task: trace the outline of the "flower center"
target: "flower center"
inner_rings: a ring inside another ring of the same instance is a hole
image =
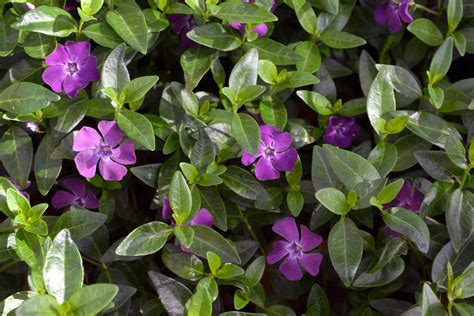
[[[72,203],[75,205],[77,205],[84,206],[85,204],[85,203],[84,199],[80,198],[81,197],[76,197],[73,201]]]
[[[294,256],[298,257],[300,256],[302,252],[302,248],[300,244],[295,242],[293,242],[293,243],[289,245],[287,249],[288,249],[290,256]]]
[[[67,64],[68,70],[71,75],[77,72],[78,70],[78,68],[77,63],[73,62]]]
[[[106,142],[102,142],[100,145],[100,152],[102,156],[108,157],[112,155],[112,150],[111,146],[107,143]]]

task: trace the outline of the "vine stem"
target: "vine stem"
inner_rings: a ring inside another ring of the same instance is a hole
[[[83,256],[82,255],[83,260],[102,269],[108,269],[108,267],[105,263],[101,263],[94,260],[90,258]]]
[[[10,267],[14,265],[19,261],[12,261],[8,262],[2,266],[0,268],[0,272],[3,272],[10,268]]]
[[[252,227],[248,221],[246,217],[239,207],[238,209],[241,220],[244,224],[250,235],[252,239],[259,243],[259,248],[262,254],[265,256],[266,254],[265,250],[261,245]]]
[[[417,9],[419,9],[428,13],[435,15],[439,15],[439,13],[437,11],[430,9],[425,6],[420,4],[414,3],[414,7]]]

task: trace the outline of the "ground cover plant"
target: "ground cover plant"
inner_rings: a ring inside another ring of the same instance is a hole
[[[474,315],[474,181],[470,170],[474,168],[474,0],[465,0],[95,0],[0,0],[0,315],[236,315],[368,315]]]

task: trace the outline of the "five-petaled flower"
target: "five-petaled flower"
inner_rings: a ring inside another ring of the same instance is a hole
[[[97,66],[97,61],[95,56],[90,54],[90,42],[79,42],[69,41],[64,45],[58,44],[55,50],[50,55],[46,57],[45,62],[48,66],[43,73],[42,77],[43,81],[51,87],[53,91],[58,93],[65,92],[70,98],[74,98],[82,88],[85,88],[90,82],[99,80],[100,78]]]
[[[168,15],[168,19],[172,26],[173,30],[180,38],[181,46],[184,48],[188,48],[197,46],[197,43],[187,37],[187,33],[193,29],[197,26],[196,22],[192,14],[172,14]]]
[[[88,209],[94,209],[98,207],[98,201],[96,197],[93,192],[89,189],[87,189],[85,184],[82,180],[70,178],[63,181],[63,186],[69,191],[60,190],[56,191],[52,199],[52,204],[54,208],[59,209],[72,205],[76,205],[81,206]]]
[[[284,258],[279,267],[280,272],[290,281],[300,280],[303,276],[301,269],[302,268],[312,276],[316,276],[319,272],[319,268],[323,258],[323,255],[319,253],[308,253],[321,244],[323,240],[321,236],[311,231],[304,225],[300,225],[301,237],[299,233],[296,222],[293,217],[285,217],[274,224],[272,228],[274,232],[286,239],[273,242],[271,251],[267,256],[267,264],[274,264]]]
[[[402,21],[406,23],[410,23],[413,21],[413,17],[409,14],[409,9],[411,2],[410,0],[399,0],[397,3],[392,0],[388,0],[381,4],[377,5],[375,12],[375,21],[381,26],[387,24],[390,32],[393,33],[400,31],[402,25]]]
[[[282,132],[270,125],[260,125],[260,133],[261,139],[258,151],[255,155],[250,154],[244,149],[242,149],[242,156],[241,163],[247,166],[258,160],[255,166],[255,174],[257,179],[262,181],[278,179],[280,176],[280,171],[291,171],[295,166],[298,156],[296,148],[291,148],[292,138],[290,133]]]
[[[360,127],[356,124],[355,117],[330,116],[328,124],[323,137],[324,142],[341,148],[346,148],[351,146],[353,139],[358,135],[360,131]]]
[[[130,140],[126,140],[120,143],[124,135],[115,121],[99,121],[98,128],[102,136],[94,129],[90,127],[82,127],[74,138],[73,151],[78,152],[74,160],[79,173],[86,178],[91,178],[96,174],[97,162],[99,165],[99,170],[104,180],[111,181],[120,181],[127,174],[127,168],[123,166],[136,163],[135,149],[134,145]]]
[[[259,37],[265,36],[268,31],[268,27],[265,23],[261,23],[250,29],[250,32],[254,32],[258,34]],[[245,30],[245,24],[237,22],[229,22],[229,25],[233,28],[241,32],[242,34]],[[272,0],[272,6],[269,11],[273,13],[276,7],[276,3],[275,0]],[[252,2],[254,1],[248,0],[241,0],[244,2]]]

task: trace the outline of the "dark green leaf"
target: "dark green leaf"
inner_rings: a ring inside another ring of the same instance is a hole
[[[167,224],[159,222],[150,222],[141,226],[140,226],[135,229],[122,241],[116,251],[117,255],[130,256],[142,256],[154,253],[161,249],[167,241],[168,236],[172,234],[172,231]]]

